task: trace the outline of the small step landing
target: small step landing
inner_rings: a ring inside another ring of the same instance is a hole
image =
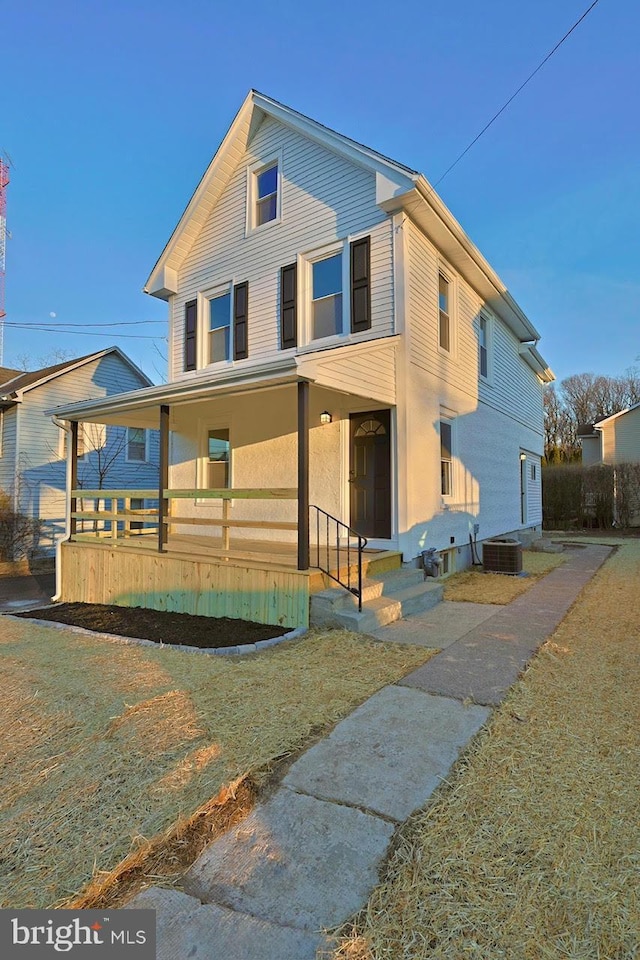
[[[362,611],[358,612],[358,601],[356,596],[339,586],[329,588],[312,594],[310,598],[310,623],[314,626],[331,626],[364,633],[370,632],[404,617],[431,609],[442,600],[444,585],[431,578],[425,579],[422,571],[414,568],[404,568],[366,577],[363,581],[363,596]]]

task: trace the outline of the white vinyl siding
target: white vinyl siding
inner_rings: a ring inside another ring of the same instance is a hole
[[[542,434],[542,391],[537,376],[519,355],[519,341],[497,316],[491,324],[490,349],[491,383],[479,377],[478,367],[478,322],[483,302],[461,277],[455,276],[455,283],[450,284],[450,296],[457,300],[449,307],[455,318],[456,354],[450,357],[439,349],[439,261],[436,249],[407,217],[404,224],[408,245],[408,318],[410,359],[417,367],[446,381],[449,387],[505,413]],[[453,279],[452,270],[447,270],[447,276]]]
[[[249,361],[279,354],[279,291],[280,268],[313,251],[353,236],[371,235],[371,329],[349,336],[348,340],[367,340],[393,333],[393,250],[391,221],[375,203],[375,176],[268,117],[256,132],[248,151],[238,164],[216,206],[204,224],[179,273],[179,294],[171,298],[174,337],[171,354],[172,362],[171,378],[198,377],[198,372],[183,373],[184,304],[201,292],[223,282],[249,281]],[[281,222],[264,230],[258,229],[245,236],[246,212],[247,167],[279,151],[282,157],[281,182]]]
[[[0,489],[6,492],[12,491],[14,487],[15,473],[16,441],[17,407],[11,407],[4,410],[3,421],[2,454],[0,458]]]
[[[52,546],[51,538],[64,534],[66,467],[66,460],[60,457],[60,429],[45,412],[56,406],[93,397],[111,395],[146,385],[135,372],[115,354],[107,355],[56,377],[44,384],[25,392],[19,408],[19,451],[13,461],[21,508],[26,514],[45,520],[43,546]],[[156,487],[158,482],[158,433],[149,430],[149,463],[126,463],[126,429],[95,424],[84,424],[88,437],[94,436],[106,443],[106,451],[118,451],[118,455],[107,471],[103,487]],[[88,442],[85,455],[78,463],[79,481],[84,488],[97,487],[99,482],[96,464],[95,443]]]
[[[609,424],[604,425],[602,429],[603,443],[603,462],[613,464],[632,462],[636,463],[640,462],[640,406],[618,417]]]

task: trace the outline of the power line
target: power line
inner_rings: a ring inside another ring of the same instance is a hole
[[[433,185],[434,189],[437,187],[495,121],[506,109],[510,104],[566,40],[597,4],[600,0],[594,0],[588,8],[573,25],[536,68],[518,88],[471,142]]]
[[[101,322],[91,323],[84,323],[66,322],[62,321],[58,322],[41,321],[42,325],[53,328],[62,327],[79,327],[86,328],[105,327],[124,326],[148,324],[166,324],[166,320],[140,320],[136,321]],[[33,324],[21,324],[30,328]],[[17,320],[13,325],[18,325]]]
[[[57,326],[54,327],[47,325],[23,324],[15,322],[9,322],[4,324],[8,327],[30,330],[40,332],[51,332],[59,334],[70,334],[76,336],[86,335],[93,336],[104,336],[106,334],[84,330],[69,330],[61,329]],[[167,340],[167,337],[161,337],[150,335],[143,335],[112,333],[113,337],[118,338],[159,340]]]

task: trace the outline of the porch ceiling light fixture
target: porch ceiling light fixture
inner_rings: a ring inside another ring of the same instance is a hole
[[[332,421],[332,417],[331,413],[325,410],[325,411],[321,412],[320,417],[320,423],[323,425],[330,424]]]

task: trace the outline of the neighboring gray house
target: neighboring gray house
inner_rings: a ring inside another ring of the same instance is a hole
[[[640,526],[640,402],[591,424],[580,425],[577,434],[582,446],[582,462],[584,466],[607,465],[613,467],[613,489],[616,521],[622,525]]]
[[[49,554],[65,532],[67,455],[67,423],[53,419],[45,412],[58,405],[80,400],[97,399],[152,385],[149,379],[118,347],[112,347],[31,372],[0,368],[0,489],[10,496],[15,511],[41,521],[41,530],[31,549]],[[155,430],[87,424],[80,427],[78,481],[83,488],[123,487],[138,489],[157,486],[158,468],[158,436]]]
[[[591,424],[581,425],[578,430],[578,437],[582,446],[582,462],[585,467],[603,463],[613,465],[624,463],[640,463],[640,402],[628,408]]]

